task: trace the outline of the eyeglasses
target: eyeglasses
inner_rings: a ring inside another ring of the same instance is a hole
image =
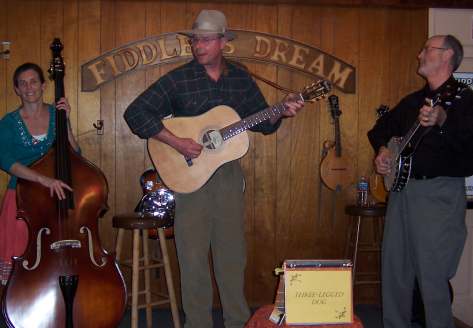
[[[221,35],[217,35],[219,36],[205,37],[193,37],[189,39],[188,38],[188,42],[191,46],[194,45],[198,44],[199,42],[205,45],[206,45],[213,41],[220,39],[223,36]]]
[[[430,50],[430,49],[441,50],[447,50],[450,48],[438,47],[431,46],[427,46],[425,47],[424,47],[420,50],[422,51],[426,51],[426,52]]]

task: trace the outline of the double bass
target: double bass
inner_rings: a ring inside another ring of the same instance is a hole
[[[96,328],[117,327],[123,316],[126,305],[126,292],[124,280],[113,256],[109,254],[101,247],[97,222],[107,209],[108,188],[106,178],[100,170],[73,150],[68,141],[67,120],[65,111],[56,109],[56,139],[55,144],[46,155],[33,164],[31,168],[41,174],[61,180],[71,186],[73,191],[66,191],[66,199],[60,200],[56,197],[50,197],[49,189],[39,184],[22,179],[18,180],[17,193],[18,218],[26,221],[29,232],[29,239],[27,248],[23,256],[13,258],[13,269],[5,290],[2,311],[8,326],[18,328],[25,327]],[[63,47],[59,39],[54,39],[51,48],[53,55],[50,72],[55,84],[55,98],[57,102],[64,95],[64,65],[61,55]]]

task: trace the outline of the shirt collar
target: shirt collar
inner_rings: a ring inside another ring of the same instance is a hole
[[[207,75],[206,71],[204,66],[199,63],[194,59],[190,62],[193,68],[196,75]],[[224,66],[223,71],[221,77],[227,77],[230,73],[234,71],[235,69],[234,65],[229,62],[224,58],[223,59]]]
[[[434,90],[431,90],[427,82],[425,86],[424,87],[424,95],[431,98],[436,95],[441,94],[447,87],[447,86],[451,87],[455,87],[458,85],[458,81],[451,75],[441,86]]]

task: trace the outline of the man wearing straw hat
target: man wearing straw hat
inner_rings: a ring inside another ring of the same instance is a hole
[[[209,250],[211,250],[214,271],[222,304],[225,327],[243,327],[250,314],[244,294],[244,273],[246,262],[246,253],[244,229],[244,178],[238,161],[232,161],[220,167],[205,185],[195,192],[176,195],[175,239],[181,275],[182,302],[186,317],[185,328],[212,328],[212,284],[208,259]],[[247,71],[225,60],[223,53],[226,43],[236,37],[234,33],[228,30],[225,16],[221,11],[202,9],[191,29],[180,33],[188,36],[194,59],[190,62],[164,75],[135,100],[127,109],[124,116],[131,130],[141,138],[155,138],[171,146],[187,158],[197,158],[201,153],[202,145],[191,139],[178,137],[164,127],[161,120],[169,116],[194,116],[202,114],[219,105],[229,105],[243,118],[268,107],[264,97]],[[290,95],[285,102],[286,110],[281,116],[266,120],[251,130],[266,134],[274,132],[279,127],[282,117],[294,116],[299,109],[303,107],[303,102]]]

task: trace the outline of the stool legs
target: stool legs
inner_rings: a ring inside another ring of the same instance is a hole
[[[180,322],[179,313],[176,300],[174,287],[171,270],[170,269],[170,264],[168,252],[166,242],[165,234],[163,229],[158,229],[159,242],[160,244],[165,273],[166,281],[170,303],[174,326],[176,328],[180,328]]]
[[[169,257],[164,230],[160,227],[158,231],[161,259],[155,259],[151,264],[148,242],[148,235],[146,230],[132,229],[132,277],[131,300],[131,328],[138,328],[138,308],[146,307],[147,328],[152,328],[152,305],[163,304],[163,301],[152,303],[150,269],[163,267],[168,291],[168,299],[170,306],[173,319],[174,328],[180,328],[180,321],[176,298],[174,289]],[[121,258],[123,241],[125,229],[119,228],[116,241],[116,259],[118,262]],[[139,271],[144,270],[144,290],[139,292]],[[145,305],[138,305],[139,295],[145,293]],[[143,252],[143,265],[140,267],[140,242],[142,242]]]
[[[356,227],[356,231],[354,248],[353,257],[353,269],[352,282],[353,286],[356,280],[356,268],[357,264],[358,248],[360,232],[361,221],[361,217],[359,216],[357,216]]]
[[[345,207],[345,212],[349,217],[349,226],[347,230],[348,240],[345,246],[345,254],[347,258],[351,258],[353,267],[352,283],[354,290],[354,298],[359,301],[366,296],[370,297],[375,295],[371,291],[377,291],[377,300],[380,300],[379,286],[381,282],[379,277],[380,267],[380,254],[382,246],[383,219],[386,212],[386,206],[381,205],[366,207],[362,207],[355,205],[349,205]],[[361,289],[355,289],[355,287],[361,287],[366,285],[374,285],[369,290],[371,294],[363,293],[359,293]],[[371,227],[362,227],[362,221],[367,221],[372,224]],[[362,255],[364,253],[368,255],[365,259]],[[359,260],[366,260],[359,263]]]
[[[139,257],[140,249],[139,245],[140,241],[140,230],[134,228],[133,233],[132,270],[132,313],[131,324],[132,328],[138,328],[138,299],[139,277]]]
[[[152,327],[152,309],[151,305],[152,299],[151,301],[150,271],[149,267],[150,263],[149,249],[148,244],[148,235],[145,230],[142,234],[143,255],[143,259],[145,270],[144,268],[145,287],[144,294],[145,292],[146,309],[146,313],[147,327],[150,328]]]
[[[117,263],[119,261],[121,257],[122,245],[123,239],[124,229],[118,229],[117,237],[115,245],[116,245],[115,251],[116,253],[116,259]]]

